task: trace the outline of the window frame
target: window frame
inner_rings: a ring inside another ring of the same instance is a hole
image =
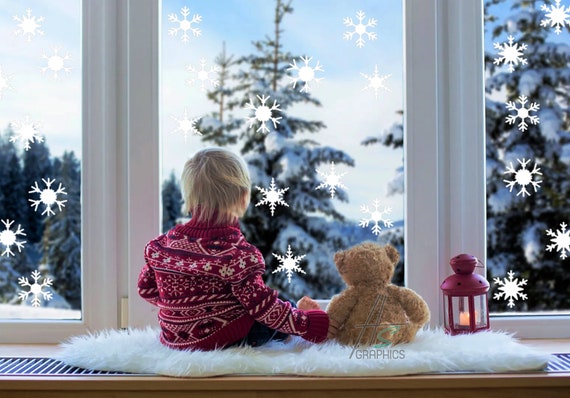
[[[117,194],[116,172],[117,168],[116,143],[116,104],[114,67],[115,59],[116,15],[113,0],[82,1],[82,153],[81,170],[82,190],[81,194],[82,210],[81,240],[82,250],[82,320],[0,320],[0,343],[52,343],[61,341],[70,336],[98,329],[115,327],[117,323],[117,278],[116,273],[117,255],[117,232],[116,228],[117,204],[115,198]]]
[[[159,233],[160,186],[159,177],[160,152],[159,131],[159,65],[160,0],[102,0],[83,2],[83,106],[84,145],[82,170],[84,214],[83,231],[83,248],[84,320],[80,322],[20,322],[1,325],[0,342],[55,342],[82,331],[119,326],[119,315],[131,328],[156,324],[156,310],[137,295],[137,278],[144,261],[142,247]],[[430,327],[443,325],[443,304],[440,283],[450,274],[449,259],[460,253],[468,253],[486,259],[485,128],[483,41],[483,0],[403,0],[405,83],[404,141],[405,161],[405,228],[406,286],[421,294],[431,309]],[[545,316],[491,317],[491,329],[514,332],[522,338],[570,338],[570,316]],[[130,297],[124,313],[119,314],[118,304],[121,297]]]

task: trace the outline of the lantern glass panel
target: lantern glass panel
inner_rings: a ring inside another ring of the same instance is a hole
[[[461,329],[469,329],[470,327],[469,305],[467,296],[452,296],[453,328],[458,330]]]
[[[476,327],[478,328],[487,326],[487,298],[485,294],[484,295],[474,296],[474,306],[476,317]]]

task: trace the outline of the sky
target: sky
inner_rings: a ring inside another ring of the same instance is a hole
[[[363,139],[381,134],[393,124],[403,119],[396,113],[403,109],[403,77],[402,9],[401,2],[392,0],[362,0],[347,2],[332,2],[328,0],[297,0],[292,3],[294,12],[285,16],[282,24],[283,49],[295,55],[312,57],[310,66],[315,67],[317,60],[324,70],[316,72],[316,77],[323,77],[322,81],[311,84],[311,94],[323,104],[321,108],[299,106],[287,111],[297,117],[323,121],[328,128],[310,136],[322,144],[344,150],[355,159],[355,168],[337,166],[338,173],[347,172],[342,181],[347,188],[350,204],[335,201],[336,208],[351,219],[361,218],[360,206],[378,199],[384,205],[392,207],[391,220],[403,220],[403,195],[386,196],[386,187],[403,161],[403,149],[396,150],[379,145],[365,147],[360,144]],[[182,118],[186,110],[189,118],[204,116],[215,110],[215,105],[209,101],[197,82],[190,86],[186,81],[197,77],[196,73],[188,72],[188,66],[199,68],[201,58],[206,61],[206,69],[210,68],[225,42],[227,53],[237,57],[254,53],[253,40],[260,40],[273,31],[274,2],[265,0],[195,0],[191,1],[163,0],[161,22],[161,58],[160,62],[162,162],[163,179],[173,170],[178,177],[184,163],[194,151],[209,144],[203,143],[198,136],[192,135],[185,140],[181,132],[176,132],[178,119]],[[376,40],[365,39],[364,47],[356,47],[356,36],[351,40],[343,39],[344,32],[355,30],[342,24],[345,17],[350,17],[357,23],[357,11],[365,12],[364,24],[372,17],[377,21],[376,26],[367,28],[378,35]],[[189,20],[197,13],[202,17],[200,22],[191,24],[202,31],[199,37],[191,36],[186,44],[181,39],[182,31],[170,36],[168,30],[180,26],[177,22],[169,21],[168,16],[173,14],[181,21],[181,10],[185,5],[190,9]],[[377,99],[372,89],[362,90],[369,83],[361,74],[372,75],[377,65],[379,75],[390,75],[385,84],[389,91],[379,90]],[[242,111],[242,117],[250,116],[247,111]],[[325,171],[328,165],[322,164]]]

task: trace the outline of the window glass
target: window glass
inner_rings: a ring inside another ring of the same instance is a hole
[[[0,0],[0,319],[81,319],[81,144],[81,2],[77,0],[34,0],[18,1]]]
[[[402,4],[398,1],[359,0],[350,2],[322,0],[299,1],[229,0],[223,2],[199,1],[163,0],[161,4],[160,117],[162,192],[162,227],[164,232],[175,224],[189,220],[181,211],[180,174],[185,161],[197,150],[206,146],[225,146],[242,155],[248,164],[252,180],[251,203],[241,225],[247,240],[259,248],[264,256],[267,270],[263,279],[286,298],[297,299],[304,295],[325,299],[339,292],[344,286],[334,265],[333,254],[366,240],[395,244],[401,255],[393,282],[403,284],[404,225],[403,138],[402,114],[403,104],[403,75]]]
[[[494,0],[485,2],[486,136],[487,174],[487,254],[488,278],[491,282],[490,310],[501,315],[537,312],[568,312],[570,308],[570,231],[568,227],[570,220],[570,119],[568,115],[570,66],[570,36],[567,21],[570,11],[568,1],[557,2],[551,1]]]

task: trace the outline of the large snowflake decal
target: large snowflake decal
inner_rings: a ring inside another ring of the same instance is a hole
[[[197,27],[193,25],[202,22],[202,16],[198,14],[194,14],[190,20],[187,18],[190,14],[190,9],[187,7],[182,7],[180,13],[183,19],[179,19],[178,15],[173,13],[168,15],[168,20],[173,23],[177,23],[179,25],[176,27],[170,28],[168,32],[170,36],[177,36],[178,32],[182,31],[181,39],[183,43],[188,43],[190,39],[189,31],[196,37],[201,36],[201,30]]]
[[[9,140],[11,142],[15,142],[18,140],[24,144],[24,148],[26,151],[31,148],[30,143],[39,142],[43,142],[43,137],[39,135],[39,131],[38,130],[41,126],[41,124],[36,122],[30,121],[29,116],[26,116],[24,121],[15,121],[11,123],[11,125],[14,131],[15,135],[11,136]]]
[[[206,69],[207,63],[205,59],[200,59],[200,67],[198,70],[194,65],[189,65],[186,69],[196,76],[187,80],[188,85],[193,85],[197,80],[200,81],[200,88],[202,92],[206,92],[206,83],[209,82],[211,86],[215,88],[219,85],[219,81],[216,77],[218,72],[220,72],[220,67],[216,65],[208,67],[210,69]]]
[[[494,284],[499,285],[498,289],[500,292],[494,294],[493,298],[497,300],[504,299],[508,299],[508,304],[507,304],[510,308],[514,307],[514,300],[519,300],[517,299],[525,300],[527,299],[527,295],[523,293],[522,294],[523,288],[521,287],[527,285],[527,280],[523,278],[518,282],[518,278],[513,280],[514,272],[510,271],[507,273],[508,279],[504,277],[502,281],[499,277],[494,278]]]
[[[305,271],[300,268],[298,264],[306,255],[302,255],[293,257],[290,245],[289,245],[286,253],[286,257],[273,253],[271,254],[279,260],[280,264],[272,273],[281,272],[285,272],[287,276],[289,284],[291,281],[291,277],[293,272],[297,272],[301,273],[306,274]]]
[[[386,91],[390,91],[388,87],[385,84],[386,80],[391,76],[390,74],[386,75],[380,75],[378,70],[378,66],[375,64],[374,72],[371,76],[363,73],[360,73],[362,77],[363,77],[369,82],[363,89],[363,91],[370,89],[374,90],[376,99],[378,99],[379,91],[382,89]]]
[[[561,253],[560,256],[563,260],[567,258],[567,253],[570,252],[570,230],[566,230],[567,225],[564,221],[560,225],[560,229],[557,229],[554,233],[551,228],[547,230],[546,233],[551,239],[551,245],[547,245],[546,249],[549,253],[556,248],[556,251]]]
[[[514,174],[514,180],[502,180],[506,183],[506,187],[509,188],[510,193],[516,184],[517,184],[521,187],[516,196],[522,195],[523,197],[531,195],[526,188],[529,184],[533,186],[535,194],[540,186],[541,180],[534,180],[536,175],[543,175],[535,162],[534,166],[532,170],[527,169],[526,166],[532,160],[525,160],[523,157],[522,162],[520,159],[516,159],[522,167],[517,170],[514,169],[512,161],[507,168],[507,171],[503,174]]]
[[[371,222],[373,224],[371,230],[374,235],[379,235],[382,230],[381,223],[382,223],[384,227],[392,227],[393,223],[388,219],[384,217],[392,212],[392,208],[384,206],[384,210],[379,210],[380,206],[380,201],[376,199],[373,201],[373,205],[374,209],[372,210],[366,205],[361,205],[361,212],[370,216],[367,218],[362,218],[359,223],[360,227],[367,228]]]
[[[538,103],[534,102],[530,104],[528,108],[524,107],[528,101],[527,97],[523,95],[518,97],[517,103],[518,101],[522,105],[518,109],[515,101],[508,101],[506,104],[506,108],[510,111],[515,111],[518,113],[515,115],[508,115],[506,118],[506,122],[512,125],[520,118],[520,122],[518,125],[518,129],[523,132],[527,130],[528,126],[526,120],[528,117],[530,124],[536,125],[540,123],[539,117],[535,115],[530,115],[531,110],[535,112],[539,110],[540,106]]]
[[[364,36],[369,40],[376,40],[377,36],[375,32],[369,31],[368,32],[368,28],[372,28],[376,26],[377,20],[373,18],[369,18],[366,24],[362,23],[365,18],[365,13],[362,11],[358,11],[356,14],[359,23],[355,23],[352,18],[348,17],[343,19],[343,24],[347,27],[354,30],[345,32],[343,36],[345,40],[352,40],[354,35],[358,36],[356,43],[357,47],[362,48],[365,43]]]
[[[41,303],[41,300],[48,301],[52,299],[53,297],[52,293],[48,291],[44,291],[43,289],[52,285],[52,279],[45,277],[41,284],[38,282],[41,276],[40,272],[36,270],[31,273],[31,276],[34,282],[31,284],[27,277],[20,277],[18,280],[18,284],[23,287],[29,287],[29,290],[23,290],[19,292],[18,296],[22,301],[26,301],[31,294],[32,298],[31,303],[33,307],[39,307]]]
[[[568,14],[570,11],[570,6],[566,7],[564,5],[560,5],[560,0],[555,0],[556,5],[550,5],[550,9],[546,4],[541,5],[541,10],[547,12],[545,19],[541,20],[540,26],[545,27],[551,27],[556,26],[555,31],[556,34],[560,34],[562,30],[561,28],[566,24],[570,25],[570,15]]]
[[[290,206],[283,200],[283,196],[285,192],[290,188],[276,189],[274,178],[272,178],[271,183],[268,189],[263,188],[256,186],[257,189],[263,194],[263,198],[255,205],[256,207],[262,205],[269,204],[271,212],[271,216],[274,216],[274,211],[277,205],[282,205],[288,207]]]
[[[260,122],[260,126],[255,132],[265,132],[269,133],[269,129],[267,126],[268,122],[272,122],[274,128],[277,128],[277,125],[282,117],[278,117],[274,116],[274,112],[281,112],[280,106],[274,99],[273,105],[270,107],[266,105],[267,100],[271,97],[268,96],[262,96],[256,95],[260,102],[260,104],[257,108],[254,104],[252,99],[250,97],[249,103],[246,104],[246,109],[254,111],[254,115],[246,119],[248,120],[250,129],[256,121]]]
[[[42,190],[38,185],[37,180],[31,188],[33,189],[27,193],[40,193],[40,198],[36,200],[30,199],[28,200],[32,202],[32,206],[36,212],[39,205],[43,203],[45,208],[41,215],[47,214],[49,216],[50,214],[54,215],[55,213],[52,209],[52,205],[57,205],[60,212],[65,205],[66,200],[58,200],[58,195],[67,195],[63,186],[61,182],[55,192],[51,187],[55,179],[51,180],[48,178],[47,180],[42,178],[46,188]]]
[[[512,73],[514,70],[514,65],[518,65],[519,61],[523,66],[527,64],[526,58],[521,57],[524,55],[522,51],[527,50],[527,45],[523,44],[519,45],[518,43],[513,44],[514,38],[510,34],[508,37],[508,43],[494,43],[493,45],[496,50],[500,50],[499,53],[500,57],[494,58],[494,64],[499,65],[503,62],[508,65],[508,71]]]
[[[14,232],[11,228],[11,225],[15,222],[8,220],[1,220],[5,227],[5,230],[0,231],[0,243],[6,248],[0,256],[5,256],[14,255],[13,251],[11,250],[11,246],[15,245],[20,253],[26,241],[19,241],[17,236],[27,236],[19,224],[17,228]]]
[[[328,173],[323,172],[317,169],[316,172],[325,180],[314,189],[328,188],[330,195],[331,193],[331,198],[334,198],[335,192],[338,187],[346,189],[348,188],[340,181],[342,177],[347,174],[346,172],[341,174],[336,174],[335,169],[334,162],[331,162]]]
[[[181,132],[184,136],[185,144],[187,141],[188,134],[192,134],[201,136],[203,134],[198,130],[196,128],[196,124],[201,117],[192,118],[191,120],[188,116],[188,112],[185,108],[183,118],[178,118],[174,116],[170,116],[177,122],[177,126],[171,133]]]
[[[32,16],[32,9],[27,9],[25,15],[20,16],[13,16],[13,18],[18,24],[18,29],[14,30],[14,35],[22,34],[23,37],[24,35],[29,43],[35,35],[44,35],[44,32],[40,29],[42,25],[39,23],[44,21],[44,17],[38,17]]]
[[[49,71],[53,72],[53,79],[59,79],[59,73],[62,72],[69,73],[71,70],[71,68],[65,65],[65,62],[71,59],[70,53],[66,53],[63,56],[59,54],[59,48],[53,48],[53,54],[48,55],[44,52],[41,59],[45,59],[47,62],[46,66],[41,68],[41,70],[44,74]]]
[[[3,95],[4,92],[13,89],[10,83],[13,77],[13,75],[4,74],[3,70],[2,69],[2,65],[0,65],[0,99],[2,99]]]
[[[299,66],[294,58],[293,62],[287,70],[296,72],[296,76],[289,76],[290,82],[292,83],[292,87],[295,88],[298,82],[304,82],[299,92],[309,92],[310,88],[309,83],[313,82],[318,83],[323,79],[322,77],[316,78],[316,72],[324,72],[318,60],[314,68],[309,65],[313,57],[305,57],[301,56],[300,58],[304,65]]]

